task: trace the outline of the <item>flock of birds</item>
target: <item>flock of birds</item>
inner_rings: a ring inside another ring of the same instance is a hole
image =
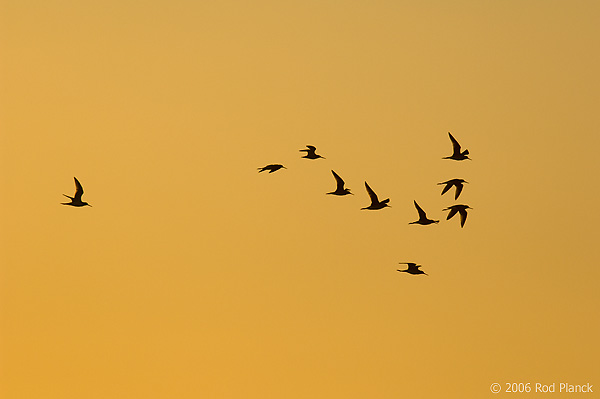
[[[371,205],[361,208],[361,210],[378,210],[389,206],[389,198],[380,201],[377,195],[365,180],[365,187],[371,201]],[[73,197],[63,194],[72,201],[60,204],[77,207],[92,206],[88,203],[81,200],[84,193],[83,187],[76,177],[74,177],[75,185],[76,189]],[[449,211],[446,219],[449,220],[457,214],[459,214],[461,227],[464,227],[467,216],[467,209],[472,209],[468,205],[456,204],[442,210]],[[462,179],[457,178],[442,182],[437,185],[445,185],[440,195],[443,195],[455,186],[455,201],[459,198],[464,186],[468,182]],[[461,151],[461,146],[449,131],[449,137],[452,143],[453,149],[452,155],[442,158],[460,161],[470,159],[468,150]],[[325,194],[341,196],[352,194],[349,189],[345,187],[345,182],[335,171],[331,170],[336,182],[336,189]],[[419,219],[408,224],[414,224],[427,225],[439,223],[439,220],[433,220],[428,218],[425,211],[414,200],[414,204],[418,213]],[[405,272],[414,275],[422,274],[428,275],[419,268],[422,266],[412,262],[402,262],[399,264],[406,264],[408,269],[396,271]],[[307,154],[302,157],[313,160],[321,158],[325,159],[324,157],[316,153],[316,147],[308,144],[306,149],[298,150]],[[258,169],[259,173],[264,171],[275,172],[286,167],[280,164],[270,164]]]
[[[380,201],[377,195],[365,180],[365,187],[371,201],[371,205],[361,208],[361,210],[378,210],[389,206],[389,198]],[[453,151],[452,155],[442,158],[460,161],[470,159],[468,150],[461,150],[461,146],[451,133],[447,132],[452,143]],[[467,217],[467,209],[472,209],[468,205],[460,204],[456,204],[442,210],[449,211],[446,220],[453,218],[456,214],[460,214],[460,220],[461,228],[464,227]],[[468,182],[463,179],[455,178],[437,184],[444,185],[441,195],[443,195],[455,186],[455,192],[454,199],[457,200],[464,188],[464,184]],[[347,187],[346,189],[344,180],[333,170],[331,171],[336,182],[336,190],[325,194],[341,196],[353,194]],[[412,201],[418,213],[419,219],[408,224],[430,225],[439,223],[439,220],[433,220],[428,218],[425,211],[420,207],[416,201]],[[428,275],[419,268],[422,266],[412,262],[402,262],[399,264],[406,264],[408,269],[396,271],[405,272],[414,275],[422,274]],[[325,159],[324,157],[316,153],[316,147],[308,144],[306,149],[298,150],[307,154],[302,157],[313,160],[321,158]],[[270,164],[258,169],[259,173],[266,171],[272,173],[282,169],[287,169],[283,164]]]

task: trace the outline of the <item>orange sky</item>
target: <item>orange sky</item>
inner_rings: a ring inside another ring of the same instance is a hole
[[[598,293],[600,254],[595,231],[600,220],[598,162],[600,5],[594,1],[474,1],[284,2],[102,1],[4,1],[0,7],[0,163],[0,213],[0,391],[2,398],[150,398],[479,398],[523,395],[490,392],[490,384],[511,382],[594,384],[600,391]],[[74,192],[73,175],[81,181],[91,209],[60,206]],[[448,130],[469,150],[474,161],[441,160],[451,152]],[[442,209],[458,202],[473,207],[462,230],[457,216],[448,222]],[[457,202],[436,184],[453,177],[469,181]],[[392,205],[388,210],[360,211],[369,203],[364,181]],[[428,226],[407,225],[417,219],[413,199],[440,223]],[[341,175],[355,196],[325,196],[336,187],[331,170]],[[399,262],[418,262],[428,277],[398,273]],[[326,159],[306,160],[298,150],[312,143]],[[272,174],[257,173],[257,167],[280,162],[288,168]]]

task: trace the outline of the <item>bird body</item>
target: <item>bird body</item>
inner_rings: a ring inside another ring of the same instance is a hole
[[[301,158],[316,159],[321,158],[326,159],[320,155],[316,154],[316,147],[311,145],[306,145],[307,149],[302,149],[298,151],[302,152],[306,152],[308,153]]]
[[[348,188],[344,188],[345,183],[343,179],[335,172],[332,169],[331,171],[336,181],[337,185],[336,190],[332,192],[326,193],[327,194],[341,196],[349,194],[352,194]]]
[[[74,178],[76,189],[74,196],[75,197],[71,197],[65,194],[62,195],[72,200],[68,203],[62,203],[60,204],[67,205],[68,205],[76,207],[91,206],[91,205],[86,202],[83,202],[81,199],[84,192],[82,186],[75,176]]]
[[[463,189],[463,183],[468,183],[468,182],[462,179],[453,179],[440,183],[437,184],[440,185],[445,185],[445,186],[442,191],[441,195],[445,194],[452,186],[456,186],[455,197],[455,201],[459,197]]]
[[[458,213],[460,214],[460,218],[461,228],[463,227],[466,221],[467,215],[467,209],[474,209],[472,208],[471,208],[467,205],[454,205],[447,208],[443,209],[444,211],[448,210],[450,211],[447,217],[447,220],[451,219],[452,217]]]
[[[381,209],[385,207],[388,207],[389,198],[382,201],[379,201],[377,196],[375,192],[371,189],[367,182],[365,180],[365,186],[371,200],[371,204],[367,207],[361,208],[361,210],[367,209],[370,210],[376,210]]]
[[[397,271],[400,272],[405,272],[414,275],[422,274],[426,275],[428,274],[419,269],[422,266],[411,262],[400,262],[400,264],[405,264],[409,267],[407,269],[403,270],[398,269]]]
[[[424,210],[414,201],[414,204],[416,208],[419,215],[419,220],[412,222],[408,223],[410,224],[414,224],[427,225],[437,223],[439,223],[439,220],[434,220],[428,219]]]
[[[458,160],[471,159],[468,157],[469,151],[465,150],[461,152],[461,146],[458,142],[452,135],[449,131],[448,134],[453,146],[453,153],[452,155],[448,157],[444,157],[443,159],[449,159]]]
[[[270,174],[282,168],[286,168],[287,169],[286,167],[280,164],[270,164],[266,166],[261,168],[258,168],[259,172],[259,173],[268,170]]]

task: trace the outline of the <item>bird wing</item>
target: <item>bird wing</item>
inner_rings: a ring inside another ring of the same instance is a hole
[[[452,218],[458,211],[456,208],[452,207],[445,209],[450,211],[448,215],[446,220],[448,220]]]
[[[376,194],[370,187],[366,181],[365,182],[365,186],[372,203],[373,204],[380,203]]]
[[[419,215],[419,219],[427,219],[427,217],[425,212],[414,200],[414,204],[417,210]]]
[[[463,227],[466,221],[467,215],[467,213],[466,209],[461,209],[460,211],[460,215],[461,227]]]
[[[455,184],[456,187],[455,200],[458,199],[459,196],[463,189],[463,184],[459,182],[460,183]]]
[[[460,154],[460,151],[461,147],[457,140],[454,138],[450,132],[448,132],[450,140],[451,140],[453,146],[453,150],[455,154]]]
[[[311,145],[310,145],[305,146],[309,149],[308,150],[312,151],[316,151],[316,147]]]
[[[345,182],[344,181],[337,173],[332,170],[331,171],[337,183],[337,189],[342,190],[343,190]]]
[[[84,191],[81,184],[80,183],[77,179],[78,178],[74,177],[75,184],[76,186],[76,190],[74,195],[74,199],[77,201],[80,201]]]
[[[451,187],[453,185],[448,182],[443,182],[445,183],[438,183],[439,185],[444,184],[445,184],[445,186],[442,191],[441,195],[445,194]]]

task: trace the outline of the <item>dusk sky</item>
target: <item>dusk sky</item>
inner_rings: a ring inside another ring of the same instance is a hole
[[[64,0],[2,0],[0,14],[0,397],[8,399],[386,398],[518,398],[533,394],[506,393],[506,383],[591,384],[600,392],[599,294],[600,153],[600,2],[592,0],[320,1]],[[61,206],[75,192],[74,177],[81,181],[89,207]],[[359,210],[370,204],[364,182],[392,206],[378,210]],[[440,182],[455,178],[469,181],[456,201],[453,189],[442,196]],[[443,209],[456,204],[471,206],[464,228]],[[441,159],[452,154],[450,131],[473,160],[458,161]],[[355,195],[331,196],[335,183],[331,170],[336,171]],[[417,219],[414,200],[439,224],[408,225]],[[400,262],[417,262],[428,275],[399,274]],[[302,159],[304,146],[313,144],[325,159]],[[287,169],[258,173],[257,168],[282,163]],[[559,399],[594,395],[557,393]],[[501,383],[502,393],[491,393],[493,383]]]

